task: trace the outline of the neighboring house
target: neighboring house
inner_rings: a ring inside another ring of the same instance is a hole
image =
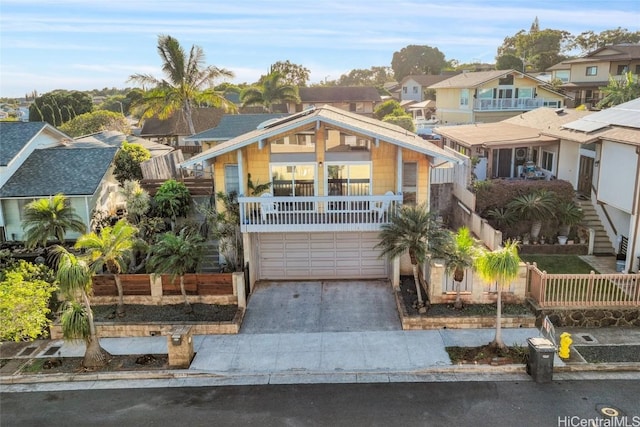
[[[22,241],[24,233],[22,228],[23,210],[25,205],[34,200],[60,193],[65,195],[73,208],[87,226],[88,231],[93,209],[103,209],[109,194],[116,182],[112,175],[112,163],[118,148],[98,141],[78,143],[65,134],[45,122],[1,122],[0,133],[2,148],[0,152],[0,239],[5,240]],[[74,233],[69,233],[68,237],[72,239],[78,236]]]
[[[450,78],[453,77],[450,75],[409,75],[402,80],[400,84],[400,100],[403,101],[411,100],[417,102],[426,101],[425,94],[430,86]]]
[[[570,107],[584,105],[588,108],[594,107],[604,97],[600,89],[608,85],[610,76],[621,79],[629,71],[636,75],[640,75],[640,44],[620,44],[600,48],[580,58],[566,60],[549,68],[553,78],[562,81],[561,87],[571,98],[567,103]]]
[[[498,70],[482,72],[465,72],[428,87],[436,91],[437,110],[436,115],[440,123],[448,124],[485,123],[497,122],[540,107],[547,107],[560,108],[564,106],[564,95],[555,91],[546,83],[527,74],[514,70]]]
[[[556,109],[546,107],[536,109],[496,123],[486,123],[452,126],[438,126],[433,131],[442,137],[443,145],[472,158],[478,159],[475,171],[476,177],[481,180],[488,178],[513,178],[550,179],[558,176],[558,155],[560,144],[559,138],[545,134],[547,130],[558,129],[564,124],[590,114],[588,111],[580,111],[573,109]],[[526,166],[527,162],[536,169],[527,171]]]
[[[334,87],[328,86],[326,87],[299,87],[300,104],[289,103],[287,108],[290,113],[301,111],[311,107],[320,107],[324,105],[329,105],[344,110],[372,117],[375,107],[382,101],[378,91],[375,87],[357,86],[342,87],[338,86]]]
[[[190,169],[200,167],[213,172],[216,191],[238,192],[245,261],[249,264],[251,286],[258,280],[289,280],[388,278],[399,280],[399,262],[380,258],[377,247],[380,226],[388,221],[390,213],[404,203],[428,203],[430,194],[430,170],[435,161],[461,162],[456,157],[400,127],[327,105],[288,116],[216,145],[206,151],[183,162],[182,167]],[[249,173],[254,182],[271,182],[270,193],[248,197],[247,178]]]

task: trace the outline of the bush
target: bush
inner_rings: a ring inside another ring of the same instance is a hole
[[[144,148],[141,144],[131,143],[124,141],[114,160],[114,175],[121,185],[126,181],[138,181],[143,178],[140,164],[145,161],[150,159],[151,155],[148,149]]]
[[[476,210],[481,216],[485,217],[488,210],[504,207],[515,198],[541,190],[547,190],[554,193],[558,202],[569,202],[573,200],[575,192],[572,186],[568,181],[560,180],[547,181],[519,180],[491,180],[489,185],[484,185],[476,184],[474,187],[476,195]]]

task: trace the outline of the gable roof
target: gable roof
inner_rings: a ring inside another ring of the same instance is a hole
[[[0,198],[17,197],[45,197],[60,193],[70,196],[87,195],[93,195],[107,172],[118,149],[114,147],[78,148],[72,145],[34,150],[0,190]]]
[[[75,147],[79,147],[79,144],[93,144],[97,143],[104,144],[108,146],[120,148],[123,141],[139,144],[148,150],[153,158],[164,155],[174,150],[174,147],[164,144],[158,143],[132,135],[126,135],[117,131],[104,131],[93,134],[76,138],[75,139]]]
[[[381,140],[421,153],[456,163],[460,163],[459,159],[430,142],[426,141],[416,134],[395,125],[330,106],[326,105],[318,108],[312,108],[286,117],[277,122],[260,129],[256,129],[215,146],[187,160],[180,165],[184,167],[189,167],[198,163],[267,139],[275,137],[301,127],[315,126],[320,122],[358,133],[369,137],[375,140]]]
[[[287,114],[279,113],[273,113],[269,114],[227,114],[223,116],[217,126],[186,138],[185,141],[223,141],[228,140],[253,130],[257,128],[262,123],[269,120],[281,118],[287,116]]]
[[[409,80],[413,80],[422,86],[430,86],[450,78],[453,76],[451,74],[447,75],[441,75],[411,75],[407,76],[402,80],[401,85],[403,85]]]
[[[18,154],[23,148],[39,134],[46,129],[57,134],[62,139],[69,139],[71,138],[45,122],[30,122],[15,121],[11,122],[0,122],[0,166],[7,166]]]
[[[380,102],[381,98],[376,87],[358,86],[336,86],[334,87],[328,86],[326,87],[299,87],[299,93],[300,99],[302,103],[324,103],[347,102]]]
[[[571,64],[607,61],[628,61],[640,59],[640,44],[620,44],[616,45],[612,45],[599,48],[581,57],[565,60],[548,68],[547,70],[556,70],[569,69]]]
[[[139,136],[157,137],[166,136],[186,136],[191,135],[187,121],[181,112],[177,112],[167,119],[160,119],[157,117],[146,119]],[[225,111],[219,108],[194,108],[192,111],[192,117],[196,133],[215,127],[219,122]]]

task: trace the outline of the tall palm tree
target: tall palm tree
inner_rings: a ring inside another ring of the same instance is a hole
[[[141,102],[145,107],[143,118],[157,116],[161,119],[165,119],[177,112],[182,114],[188,125],[191,135],[196,133],[192,115],[193,107],[200,105],[204,105],[223,108],[227,111],[236,111],[235,105],[225,99],[223,95],[214,90],[214,80],[221,77],[233,77],[233,73],[228,70],[214,66],[204,66],[205,56],[201,47],[193,45],[190,50],[188,55],[176,39],[168,35],[159,35],[157,49],[163,63],[162,68],[165,78],[158,78],[148,74],[135,74],[130,76],[128,81],[134,82],[150,88],[145,94]]]
[[[623,79],[617,78],[613,76],[609,76],[609,82],[607,86],[598,88],[605,95],[597,105],[600,108],[606,108],[624,103],[640,97],[640,83],[637,76],[636,76],[630,71],[625,74]]]
[[[517,197],[507,204],[507,208],[511,210],[521,219],[527,221],[531,221],[531,228],[530,232],[532,240],[537,240],[544,220],[554,218],[557,199],[554,192],[542,189],[531,193],[522,195]]]
[[[117,287],[119,299],[117,305],[116,314],[121,317],[125,315],[122,284],[121,285],[120,274],[126,268],[127,262],[135,240],[137,229],[131,225],[125,220],[121,219],[115,225],[102,228],[99,234],[93,232],[80,236],[75,245],[75,249],[83,249],[87,251],[86,259],[94,273],[100,274],[106,269],[109,273],[113,275]]]
[[[67,296],[68,300],[63,309],[61,320],[64,338],[71,340],[84,339],[86,346],[83,362],[83,366],[89,368],[105,366],[111,358],[110,354],[101,347],[96,329],[88,295],[91,293],[92,279],[92,273],[86,261],[80,259],[60,246],[56,246],[54,252],[57,256],[57,267],[56,278],[63,293]]]
[[[501,314],[502,310],[501,303],[501,299],[502,289],[510,284],[518,275],[520,260],[518,253],[518,241],[506,241],[504,247],[493,251],[488,251],[476,259],[475,264],[475,269],[484,281],[489,283],[494,282],[497,284],[497,306],[496,333],[491,345],[502,349],[506,349],[501,333]]]
[[[24,211],[24,218],[22,221],[22,226],[25,231],[25,239],[27,246],[32,248],[39,245],[46,246],[48,240],[53,237],[61,244],[64,242],[66,231],[73,231],[81,233],[86,232],[86,226],[80,217],[75,213],[75,209],[67,203],[67,198],[61,194],[57,194],[51,197],[39,199],[32,202],[26,205]]]
[[[181,293],[183,295],[186,312],[191,313],[192,309],[189,303],[184,285],[184,275],[188,273],[196,271],[202,258],[204,249],[204,240],[201,235],[192,230],[183,227],[177,235],[172,232],[164,233],[156,242],[151,249],[152,253],[147,265],[149,269],[155,273],[164,274],[170,274],[173,282],[177,276],[179,277]]]
[[[240,99],[243,106],[256,105],[263,105],[269,112],[273,112],[273,105],[277,103],[290,102],[298,103],[300,100],[297,87],[293,85],[286,83],[282,74],[278,72],[273,72],[264,76],[258,84],[248,87],[241,92]]]
[[[418,302],[418,308],[424,311],[425,304],[422,298],[421,283],[425,286],[428,301],[428,290],[419,268],[425,261],[430,248],[440,246],[445,238],[447,230],[443,230],[436,220],[436,216],[427,210],[426,205],[403,205],[399,212],[391,216],[389,222],[381,225],[381,230],[379,234],[380,241],[376,247],[381,249],[381,256],[398,257],[408,252],[412,267]]]

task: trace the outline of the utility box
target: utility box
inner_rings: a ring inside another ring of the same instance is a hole
[[[536,383],[546,383],[552,381],[554,360],[556,349],[554,344],[548,339],[540,337],[528,338],[529,358],[527,364],[527,371]]]
[[[169,366],[174,367],[188,368],[194,356],[192,330],[192,326],[177,326],[172,328],[167,337],[168,353],[168,358]]]

